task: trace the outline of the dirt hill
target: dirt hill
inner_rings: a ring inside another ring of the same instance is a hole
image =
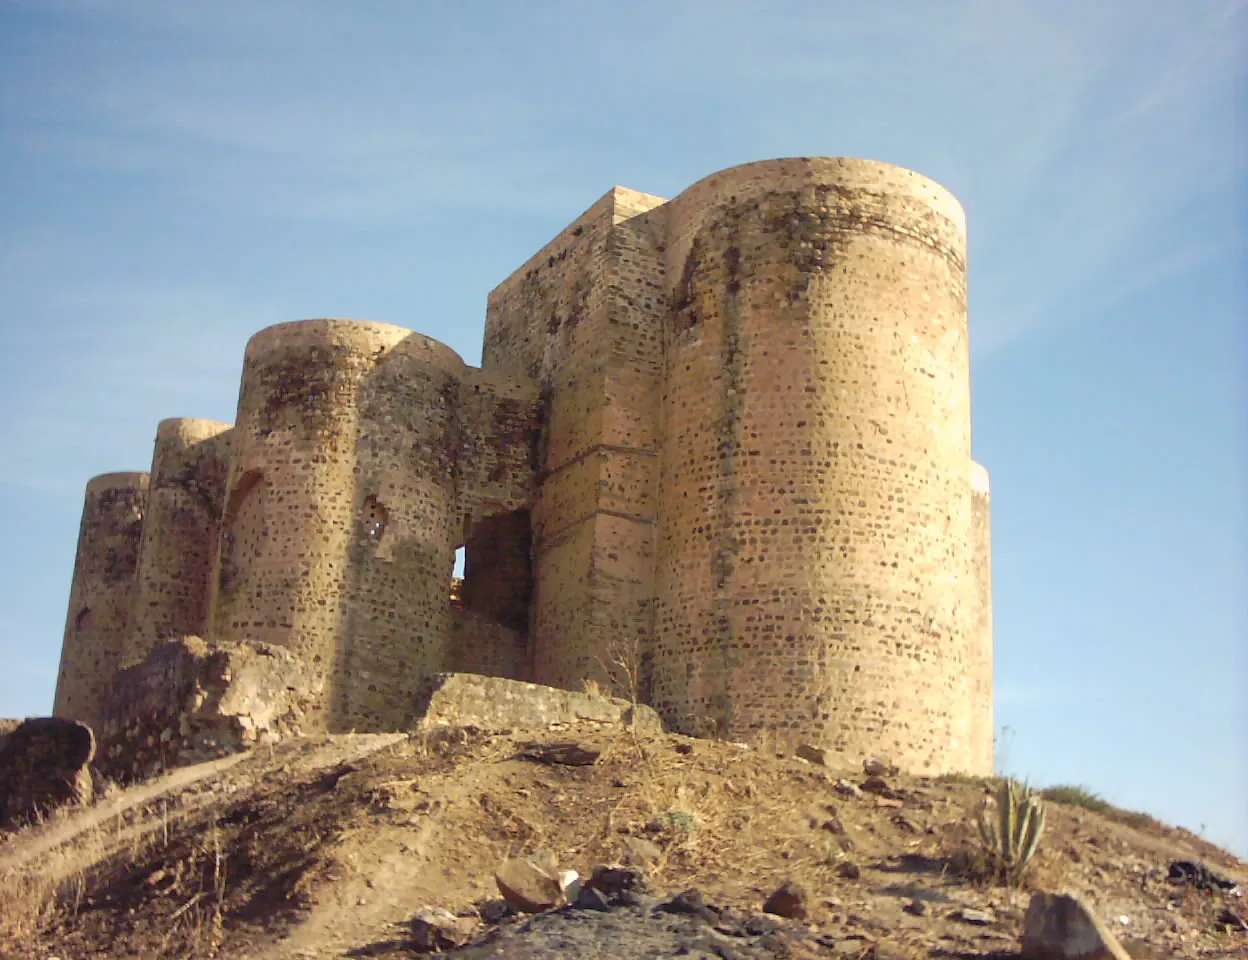
[[[1248,865],[1187,832],[1105,806],[1075,790],[1056,795],[1072,802],[1048,802],[1047,832],[1021,889],[1007,889],[975,878],[973,813],[984,798],[987,781],[889,776],[863,790],[864,770],[835,770],[773,750],[670,735],[639,737],[617,727],[590,725],[540,731],[541,741],[575,740],[585,751],[560,763],[533,747],[534,731],[493,732],[451,728],[430,733],[306,738],[183,769],[7,836],[0,843],[0,955],[6,958],[183,957],[312,958],[416,955],[412,918],[426,905],[474,920],[474,946],[460,947],[461,956],[979,957],[1018,957],[1021,922],[1032,889],[1068,891],[1085,896],[1134,957],[1248,957],[1248,933],[1234,922],[1245,915]],[[504,914],[493,874],[505,859],[541,850],[586,878],[596,864],[630,861],[644,868],[653,896],[620,912],[564,909],[534,920]],[[808,891],[805,921],[761,915],[766,896],[791,879]],[[1238,886],[1237,890],[1170,876],[1175,860],[1195,864]],[[694,886],[709,907],[688,909],[689,896],[662,912],[651,907]]]

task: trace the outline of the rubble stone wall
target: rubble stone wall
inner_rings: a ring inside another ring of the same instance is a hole
[[[658,441],[658,389],[662,375],[659,321],[666,308],[663,288],[662,225],[661,198],[616,186],[489,295],[482,367],[491,371],[523,373],[540,383],[545,405],[537,491],[533,508],[533,677],[540,683],[577,689],[585,679],[605,680],[606,648],[621,641],[650,642]]]
[[[663,726],[657,715],[648,707],[617,698],[602,697],[502,678],[448,672],[428,678],[416,705],[417,727],[426,729],[444,726],[473,726],[483,729],[545,728],[553,725],[595,721],[608,725],[628,725],[641,734],[662,732]]]
[[[994,771],[994,743],[993,672],[994,668],[991,549],[991,502],[989,473],[982,465],[973,462],[970,479],[972,500],[972,582],[975,590],[973,646],[969,671],[971,686],[969,702],[972,710],[970,740],[974,753],[970,768],[978,771]]]
[[[969,408],[964,223],[961,208],[946,191],[915,173],[867,161],[816,158],[752,164],[714,175],[671,202],[668,251],[674,308],[668,316],[653,702],[667,720],[692,731],[704,726],[737,739],[766,728],[848,752],[875,749],[916,770],[970,769],[968,674],[974,618],[970,583]]]
[[[319,678],[294,652],[271,644],[213,644],[198,637],[183,637],[156,646],[144,661],[119,671],[109,701],[108,718],[99,731],[98,767],[106,776],[125,783],[147,778],[167,769],[212,759],[303,732],[320,693],[316,686]]]
[[[911,171],[863,159],[797,158],[736,166],[701,180],[670,201],[616,186],[489,294],[481,368],[469,367],[446,345],[395,325],[333,318],[279,324],[256,333],[245,351],[236,425],[175,419],[159,426],[151,475],[108,475],[89,484],[58,684],[57,713],[99,726],[117,667],[144,661],[172,635],[204,632],[215,650],[284,650],[266,657],[296,666],[301,730],[404,730],[429,678],[449,669],[534,681],[547,687],[618,689],[621,676],[676,729],[748,739],[764,730],[845,753],[878,753],[915,772],[992,772],[992,621],[987,473],[971,463],[964,213],[946,189]],[[457,548],[467,554],[459,605],[449,599]]]
[[[162,641],[186,635],[201,635],[207,632],[210,593],[229,468],[230,424],[205,419],[175,418],[161,421],[157,430],[138,565],[133,622],[123,650],[123,666],[139,662]]]
[[[451,631],[444,667],[445,671],[527,681],[531,675],[528,638],[527,631],[508,627],[489,616],[451,604]]]
[[[149,481],[148,473],[126,472],[99,475],[87,483],[52,715],[98,727],[104,719],[103,708],[115,673],[122,663],[132,621],[137,569]]]

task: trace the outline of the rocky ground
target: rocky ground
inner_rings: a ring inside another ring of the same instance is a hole
[[[1018,957],[1024,915],[1033,890],[1069,891],[1086,899],[1133,957],[1248,957],[1247,864],[1192,835],[1113,808],[1093,811],[1078,793],[1048,804],[1048,824],[1033,866],[1018,889],[999,887],[978,873],[973,815],[985,797],[986,782],[962,778],[926,779],[833,768],[780,751],[664,734],[644,737],[600,723],[540,731],[445,730],[422,734],[306,738],[179,770],[0,839],[0,957],[74,960],[103,957],[326,958],[417,955],[433,950],[469,958],[620,957]],[[498,881],[518,864],[538,864],[572,903],[533,915],[509,907]],[[614,886],[594,881],[596,865],[631,864]],[[772,896],[785,884],[799,893],[800,909]]]

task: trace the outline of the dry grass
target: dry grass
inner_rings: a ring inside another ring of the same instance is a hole
[[[65,842],[55,846],[44,855],[6,871],[0,881],[0,941],[15,946],[32,942],[60,916],[77,914],[90,888],[92,869],[103,860],[120,855],[136,861],[156,844],[162,823],[166,823],[167,804],[162,803],[127,811],[125,816],[111,818],[76,833]],[[53,830],[83,811],[79,808],[66,806],[26,828],[27,835]],[[135,829],[135,824],[146,821],[148,829]]]
[[[584,871],[635,850],[640,837],[657,847],[647,873],[659,891],[697,886],[718,903],[754,910],[781,881],[795,880],[811,890],[815,921],[846,934],[851,913],[877,923],[879,932],[909,931],[918,940],[963,930],[938,906],[921,924],[901,908],[915,883],[969,906],[1005,911],[1003,923],[1015,923],[1027,889],[1092,889],[1123,902],[1133,918],[1146,917],[1139,880],[1123,866],[1158,856],[1099,817],[1076,820],[1069,808],[1056,815],[1021,889],[1003,890],[977,843],[973,813],[994,778],[954,776],[937,778],[889,777],[902,801],[838,792],[839,773],[795,759],[775,740],[763,736],[750,747],[665,734],[651,736],[628,727],[585,723],[548,732],[551,740],[572,737],[601,752],[595,764],[578,768],[519,759],[517,749],[539,733],[443,728],[413,734],[366,755],[338,753],[300,771],[283,750],[215,783],[181,807],[136,806],[0,877],[0,943],[32,943],[2,956],[63,956],[120,943],[149,957],[255,955],[256,946],[297,930],[310,946],[323,929],[337,937],[354,924],[360,944],[415,904],[430,902],[458,912],[497,895],[492,873],[504,858],[549,850],[561,867]],[[1086,791],[1063,787],[1053,803],[1109,805]],[[382,891],[403,904],[392,914],[369,912]],[[839,870],[848,859],[859,870]],[[1199,902],[1183,907],[1195,917]]]
[[[1099,795],[1080,785],[1059,785],[1044,789],[1040,792],[1043,799],[1056,803],[1078,807],[1101,815],[1111,820],[1136,829],[1155,830],[1160,829],[1161,825],[1154,817],[1144,813],[1122,809],[1114,806]]]

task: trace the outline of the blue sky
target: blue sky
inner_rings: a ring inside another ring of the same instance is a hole
[[[1248,201],[1248,3],[1223,0],[883,0],[873,3],[664,0],[534,2],[1,0],[0,14],[0,514],[0,717],[50,710],[84,483],[96,473],[147,468],[157,420],[174,415],[233,420],[244,341],[267,324],[324,315],[389,320],[439,338],[478,362],[486,292],[614,183],[670,197],[714,169],[773,156],[824,154],[864,156],[918,169],[954,190],[968,211],[975,455],[993,474],[997,716],[1005,769],[1040,783],[1076,782],[1248,853]]]

